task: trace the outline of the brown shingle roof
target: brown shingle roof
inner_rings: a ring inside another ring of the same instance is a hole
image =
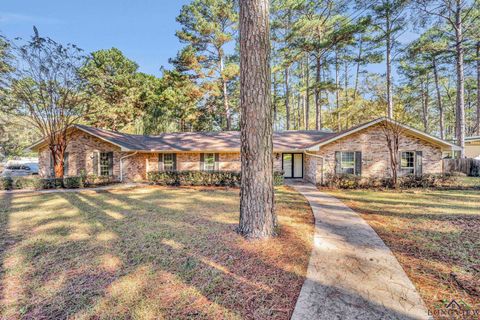
[[[76,125],[76,127],[97,137],[128,150],[135,151],[235,151],[240,151],[240,131],[209,132],[195,132],[167,133],[156,136],[133,135],[95,128],[82,125]],[[275,132],[273,138],[274,150],[300,150],[335,134],[323,131],[285,131],[283,132]]]

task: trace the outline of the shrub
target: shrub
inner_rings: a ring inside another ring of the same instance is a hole
[[[393,188],[392,178],[381,178],[377,177],[365,178],[353,175],[329,175],[326,180],[325,186],[333,188],[346,189],[373,188]],[[425,174],[421,176],[410,175],[404,176],[398,178],[398,187],[402,189],[417,188],[432,188],[448,186],[456,184],[456,176],[451,174]]]
[[[84,187],[83,178],[80,176],[70,176],[72,177],[68,177],[64,178],[64,187],[68,189],[73,189],[82,188]]]
[[[420,176],[410,175],[404,176],[399,178],[399,187],[404,189],[413,188],[432,188],[455,184],[457,181],[457,175],[445,174],[436,175],[432,174],[425,174]]]
[[[325,185],[328,187],[343,189],[355,189],[360,187],[362,178],[358,176],[349,174],[344,174],[338,175],[334,174],[336,175],[327,175]]]
[[[240,185],[240,173],[233,171],[217,171],[213,172],[199,171],[163,171],[159,172],[148,172],[148,179],[151,183],[159,185],[188,186],[228,186],[232,187]]]
[[[13,182],[12,178],[8,177],[0,177],[0,190],[11,190],[12,188]]]
[[[238,187],[241,183],[241,173],[236,171],[215,171],[211,172],[203,171],[157,171],[148,173],[148,181],[156,185],[171,186],[219,186]],[[283,185],[284,181],[283,173],[279,172],[274,172],[274,185]]]
[[[279,186],[284,185],[285,178],[284,177],[284,172],[274,172],[274,184],[275,186]]]
[[[85,186],[102,186],[117,182],[116,178],[113,176],[107,176],[89,175],[81,174],[82,180]]]
[[[45,179],[40,179],[40,185],[38,189],[56,189],[63,188],[64,186],[64,180],[60,178],[43,178]]]

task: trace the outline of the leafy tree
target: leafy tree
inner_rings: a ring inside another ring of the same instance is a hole
[[[7,81],[6,78],[9,73],[13,71],[13,66],[12,68],[11,62],[12,56],[10,50],[10,45],[8,41],[0,34],[0,88],[4,87],[5,86]]]
[[[86,114],[86,98],[84,94],[85,82],[79,75],[79,70],[84,66],[85,60],[81,49],[74,45],[62,45],[49,38],[41,37],[35,27],[34,34],[30,40],[25,43],[14,47],[14,52],[18,61],[16,70],[9,78],[9,107],[14,114],[22,116],[34,126],[41,136],[45,137],[52,157],[55,177],[63,178],[64,154],[69,141],[67,131],[70,126],[78,121]]]
[[[157,134],[162,132],[177,131],[187,131],[202,128],[202,120],[201,113],[197,106],[199,101],[202,97],[202,92],[189,77],[175,70],[173,71],[164,71],[162,78],[156,80],[154,88],[147,100],[147,111],[144,120],[144,134]]]
[[[149,77],[138,72],[138,65],[131,60],[125,57],[121,51],[115,48],[105,50],[100,50],[92,53],[89,58],[87,63],[81,70],[81,74],[87,81],[87,92],[90,97],[90,107],[89,114],[85,117],[85,121],[89,124],[97,127],[115,130],[121,130],[133,123],[135,119],[143,116],[145,109],[145,90],[148,86]]]
[[[0,113],[0,161],[7,159],[26,155],[26,148],[40,138],[32,125],[27,120],[15,116],[11,114],[4,114]]]
[[[233,0],[193,0],[190,4],[184,6],[176,20],[183,26],[176,34],[180,41],[186,45],[172,62],[179,71],[192,76],[202,87],[207,97],[214,105],[215,109],[223,115],[222,127],[229,131],[232,127],[233,108],[231,104],[231,84],[236,78],[238,74],[238,65],[235,60],[235,56],[228,53],[228,47],[235,38],[235,32],[237,17]],[[221,101],[218,101],[217,97],[221,97]]]

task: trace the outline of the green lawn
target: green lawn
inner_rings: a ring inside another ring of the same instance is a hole
[[[234,231],[238,221],[238,189],[214,189],[149,187],[114,191],[69,193],[0,195],[0,319],[61,319],[69,317],[81,319],[177,319],[181,318],[238,319],[289,319],[304,280],[312,245],[313,219],[309,206],[303,197],[285,186],[276,190],[280,228],[278,238],[260,242],[245,240]]]
[[[376,231],[392,250],[403,267],[420,292],[429,307],[433,308],[444,300],[462,300],[472,307],[480,308],[480,191],[474,189],[464,190],[419,190],[397,191],[359,190],[336,190],[327,192],[337,197],[359,213]],[[480,186],[480,178],[464,179],[464,186]]]

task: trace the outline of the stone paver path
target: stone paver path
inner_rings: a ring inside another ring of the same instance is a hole
[[[311,184],[301,183],[293,183],[293,187],[307,198],[314,212],[315,222],[314,248],[310,260],[306,280],[303,286],[292,317],[293,320],[336,319],[346,320],[351,319],[429,319],[425,305],[415,288],[390,250],[371,227],[356,213],[339,200],[320,191]]]

